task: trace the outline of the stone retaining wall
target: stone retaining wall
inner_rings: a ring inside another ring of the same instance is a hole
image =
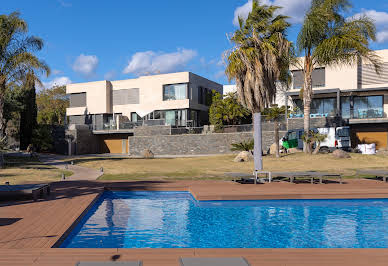
[[[230,150],[231,144],[252,139],[253,135],[252,132],[239,132],[235,133],[198,134],[155,136],[129,136],[129,147],[130,155],[138,156],[141,155],[142,151],[149,148],[155,155],[191,155],[214,154],[228,154],[232,153]],[[265,153],[274,142],[274,133],[271,131],[263,131],[263,149]],[[279,135],[282,137],[285,133],[285,131],[281,131]]]

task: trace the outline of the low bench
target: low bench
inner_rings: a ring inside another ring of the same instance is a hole
[[[368,175],[376,177],[376,178],[381,177],[382,177],[382,181],[387,182],[388,176],[388,171],[386,170],[381,170],[375,169],[377,170],[370,169],[372,170],[357,170],[357,174],[360,175]]]
[[[272,173],[272,177],[284,177],[289,178],[289,180],[292,184],[297,178],[310,179],[310,184],[314,184],[315,179],[319,179],[319,183],[323,185],[323,180],[325,177],[328,178],[337,178],[339,179],[339,183],[342,184],[342,176],[339,174],[334,174],[322,172],[306,171],[308,172],[274,172]]]
[[[11,197],[18,196],[31,195],[34,201],[37,201],[39,197],[40,198],[44,198],[50,195],[50,185],[48,184],[28,184],[24,185],[0,185],[0,197]]]

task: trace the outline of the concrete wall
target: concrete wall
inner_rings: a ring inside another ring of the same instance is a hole
[[[73,125],[71,128],[66,131],[66,135],[68,139],[71,138],[72,140],[72,148],[73,146],[72,154],[74,155],[89,154],[94,154],[99,152],[99,138],[98,136],[93,134],[89,127],[84,125]]]
[[[171,126],[143,126],[139,127],[135,127],[134,130],[134,136],[156,136],[167,135],[171,135]]]
[[[203,134],[159,136],[133,136],[129,137],[129,149],[130,155],[140,156],[144,149],[149,149],[156,155],[191,155],[214,154],[228,154],[232,153],[230,150],[232,143],[237,143],[245,140],[249,140],[253,138],[253,134],[250,132],[242,132],[238,133],[224,133],[201,135]],[[274,133],[266,130],[263,134],[263,150],[266,152],[274,141]],[[280,132],[280,136],[284,136],[285,131]]]
[[[112,113],[111,102],[112,102],[110,82],[108,81],[99,81],[95,82],[90,82],[84,83],[70,84],[66,86],[66,94],[81,93],[86,92],[86,107],[79,107],[67,108],[67,116],[75,115],[94,114],[108,113]]]

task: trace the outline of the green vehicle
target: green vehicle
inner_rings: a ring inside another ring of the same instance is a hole
[[[298,135],[299,131],[291,131],[287,132],[286,136],[282,138],[281,142],[281,146],[282,146],[287,150],[291,148],[298,148],[298,139],[300,139]],[[302,133],[303,135],[303,130]]]

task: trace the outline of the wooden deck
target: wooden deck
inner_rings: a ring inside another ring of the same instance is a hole
[[[351,180],[342,185],[334,183],[328,184],[302,184],[274,183],[262,185],[243,185],[231,182],[213,181],[184,181],[168,182],[164,181],[144,182],[111,182],[107,183],[95,181],[74,182],[73,181],[52,183],[53,192],[49,199],[35,202],[31,199],[20,201],[8,202],[0,201],[0,265],[74,265],[77,260],[89,260],[108,261],[116,258],[120,261],[139,259],[143,260],[145,266],[158,265],[178,265],[178,258],[182,256],[245,256],[252,265],[383,265],[387,265],[388,257],[388,249],[235,249],[123,249],[62,249],[52,248],[101,193],[105,187],[113,189],[138,190],[188,190],[199,200],[273,199],[328,198],[388,198],[388,184],[380,181],[366,180]]]

